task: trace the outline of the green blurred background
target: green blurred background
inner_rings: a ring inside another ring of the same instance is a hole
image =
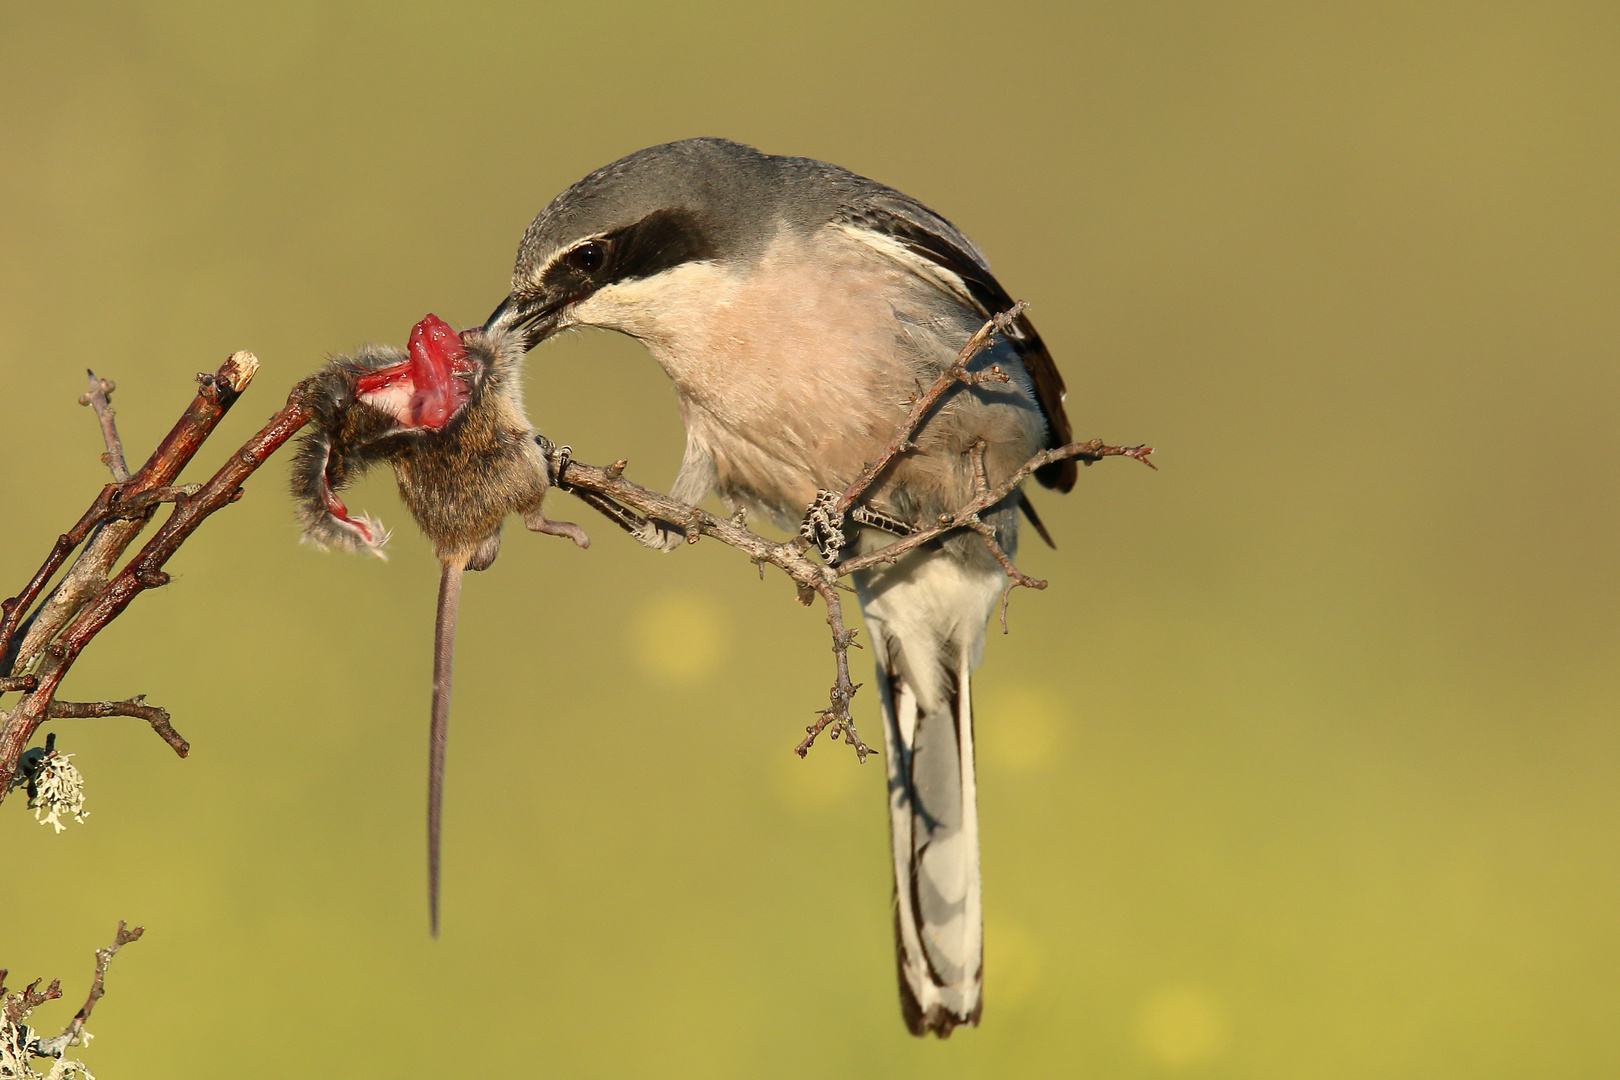
[[[149,929],[116,963],[86,1059],[102,1079],[223,1076],[1610,1077],[1620,1072],[1620,662],[1620,7],[1598,4],[614,5],[222,4],[174,0],[138,5],[0,5],[0,564],[13,592],[105,480],[93,418],[75,404],[87,363],[118,382],[119,423],[137,462],[188,401],[191,375],[246,347],[265,365],[190,477],[210,472],[324,356],[368,340],[400,342],[424,312],[473,324],[501,299],[521,229],[554,194],[592,168],[652,142],[709,133],[836,162],[920,196],[971,234],[1033,314],[1066,376],[1077,435],[1156,444],[1162,473],[1110,461],[1038,505],[1061,545],[1023,559],[1052,589],[1020,594],[978,680],[987,936],[985,1024],[937,1045],[904,1034],[894,991],[881,763],[857,767],[839,743],[790,754],[830,678],[824,625],[785,585],[711,542],[666,557],[641,550],[564,496],[550,509],[591,527],[591,551],[519,532],[464,597],[449,775],[444,938],[426,936],[422,829],[434,561],[380,476],[349,501],[400,527],[388,564],[301,548],[278,459],[173,561],[174,585],[143,597],[75,667],[65,697],[152,695],[196,748],[183,763],[132,719],[57,725],[88,781],[90,820],[56,837],[12,798],[1,807],[0,961],[19,977],[61,975],[70,999],[39,1010],[43,1027],[65,1023],[119,917]],[[656,487],[672,480],[683,443],[668,381],[634,341],[588,332],[545,345],[529,361],[529,408],[541,430]]]

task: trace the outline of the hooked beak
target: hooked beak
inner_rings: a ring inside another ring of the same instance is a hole
[[[482,328],[487,335],[515,334],[523,341],[525,349],[531,349],[558,329],[559,315],[566,301],[549,302],[544,298],[522,299],[510,293],[489,317]]]

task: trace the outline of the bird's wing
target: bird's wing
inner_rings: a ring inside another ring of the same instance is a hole
[[[981,252],[957,228],[922,204],[900,192],[876,186],[845,200],[834,219],[835,225],[876,234],[893,241],[923,268],[926,276],[986,319],[1011,307],[1013,300],[992,274]],[[1064,408],[1065,384],[1040,336],[1026,315],[1020,315],[1006,336],[1031,378],[1038,404],[1048,424],[1048,448],[1067,444],[1073,436]],[[1043,485],[1065,493],[1074,486],[1078,470],[1073,459],[1045,465],[1034,474]]]

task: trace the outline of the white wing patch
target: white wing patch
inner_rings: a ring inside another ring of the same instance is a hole
[[[878,231],[836,221],[831,227],[852,239],[874,250],[886,259],[903,267],[916,276],[933,283],[943,291],[958,298],[971,309],[977,310],[979,306],[964,281],[959,275],[937,262],[913,251],[894,237]]]

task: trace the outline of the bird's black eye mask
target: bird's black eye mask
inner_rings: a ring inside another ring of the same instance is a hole
[[[580,300],[610,284],[651,277],[685,263],[713,258],[715,247],[695,213],[684,209],[665,209],[654,212],[632,224],[605,235],[578,243],[558,257],[546,270],[542,280],[545,296]]]

